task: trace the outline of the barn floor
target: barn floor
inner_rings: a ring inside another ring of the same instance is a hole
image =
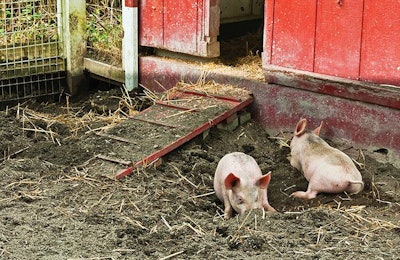
[[[205,139],[198,137],[164,157],[164,163],[156,168],[139,170],[120,180],[114,180],[101,172],[107,172],[106,164],[96,169],[89,159],[103,150],[101,143],[92,130],[121,123],[125,117],[117,112],[121,106],[119,89],[93,93],[87,99],[71,102],[67,108],[65,104],[43,104],[29,102],[0,113],[0,148],[5,157],[0,160],[0,258],[5,259],[245,259],[279,258],[284,259],[338,258],[345,259],[376,258],[393,259],[400,255],[400,221],[399,170],[388,164],[378,162],[368,157],[352,157],[365,166],[361,170],[366,186],[363,192],[354,196],[320,194],[316,199],[305,201],[288,197],[292,191],[306,189],[307,183],[300,173],[291,167],[286,157],[289,152],[288,148],[279,146],[276,139],[271,138],[261,126],[252,121],[231,132],[213,128]],[[263,171],[272,171],[272,178],[269,190],[269,202],[279,213],[271,213],[255,210],[243,216],[237,216],[227,221],[222,218],[223,205],[213,193],[213,174],[219,159],[225,154],[234,151],[242,151],[254,156]],[[88,112],[102,106],[107,113]],[[291,133],[283,133],[282,137],[289,137]],[[104,147],[109,145],[103,139]]]

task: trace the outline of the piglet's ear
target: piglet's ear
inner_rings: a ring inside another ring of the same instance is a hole
[[[321,121],[320,126],[315,129],[314,128],[314,132],[313,130],[314,134],[318,135],[319,136],[320,135],[320,131],[323,123],[323,121]]]
[[[256,186],[260,188],[261,189],[266,189],[269,185],[271,178],[271,171],[261,177],[256,183]]]
[[[294,133],[295,136],[298,136],[304,133],[305,131],[306,126],[307,122],[306,119],[302,119],[297,123]]]
[[[227,190],[231,189],[236,186],[239,185],[240,181],[240,178],[236,177],[233,173],[230,173],[225,179],[224,183]]]

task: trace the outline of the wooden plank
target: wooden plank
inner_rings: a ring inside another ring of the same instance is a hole
[[[400,87],[396,87],[382,86],[378,84],[347,79],[338,77],[291,69],[271,65],[265,69],[267,82],[298,88],[323,94],[375,104],[393,108],[400,109]]]
[[[365,80],[381,83],[391,84],[400,86],[400,6],[400,1],[396,0],[383,0],[379,1],[371,0],[365,0],[365,4],[362,47],[360,77]]]
[[[122,68],[103,63],[89,58],[84,58],[84,67],[88,72],[107,79],[111,79],[112,80],[120,83],[124,83],[125,81],[125,73],[123,69]]]
[[[315,61],[314,72],[346,78],[358,79],[359,75],[359,69],[361,46],[362,18],[363,12],[363,1],[318,1],[315,52]]]
[[[273,32],[272,55],[271,64],[310,71],[313,71],[315,29],[317,0],[292,1],[280,0],[276,0],[274,7],[274,25]],[[267,8],[273,8],[269,4]]]
[[[137,162],[132,166],[117,173],[116,178],[120,179],[132,173],[134,169],[141,166],[146,165],[158,159],[172,151],[207,130],[221,122],[225,119],[239,111],[248,106],[253,102],[253,98],[249,94],[248,99],[241,101],[237,102],[230,100],[224,100],[232,106],[222,113],[217,115],[213,118],[202,124],[187,134],[179,138],[170,144],[162,148],[147,156],[143,159]],[[210,98],[214,98],[212,95]]]

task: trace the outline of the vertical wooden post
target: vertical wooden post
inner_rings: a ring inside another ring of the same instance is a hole
[[[84,58],[86,55],[86,41],[85,37],[86,25],[86,4],[85,0],[62,0],[63,26],[63,50],[66,58],[67,78],[67,84],[70,94],[75,95],[78,91],[80,86],[83,82]]]
[[[138,85],[138,0],[125,0],[122,9],[122,19],[124,35],[122,43],[122,65],[125,72],[125,85],[128,91],[135,89]]]

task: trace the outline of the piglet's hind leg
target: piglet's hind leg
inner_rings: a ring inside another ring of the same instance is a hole
[[[298,191],[291,194],[290,196],[293,197],[304,199],[312,199],[316,197],[318,193],[317,191],[313,191],[310,189],[309,188],[306,192],[302,191]]]

